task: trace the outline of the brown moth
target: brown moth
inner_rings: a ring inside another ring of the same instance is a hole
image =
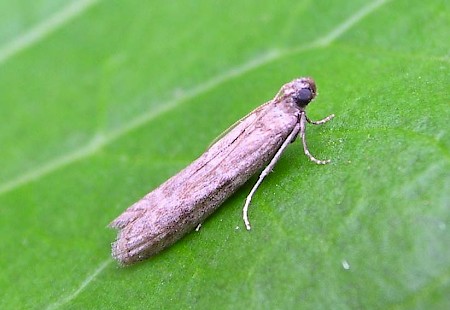
[[[319,121],[313,122],[306,116],[305,107],[316,97],[316,85],[312,78],[304,77],[283,85],[274,99],[257,108],[235,124],[227,131],[204,153],[187,167],[145,196],[126,210],[109,225],[120,230],[117,239],[112,245],[112,256],[123,265],[129,265],[154,255],[175,242],[199,225],[231,195],[253,175],[265,167],[247,198],[243,210],[243,218],[247,229],[251,230],[247,214],[249,205],[253,195],[264,178],[272,169],[287,146],[300,135],[305,155],[318,164],[325,164],[329,162],[316,159],[310,153],[307,147],[305,134],[306,123],[322,124],[332,119],[333,114]]]

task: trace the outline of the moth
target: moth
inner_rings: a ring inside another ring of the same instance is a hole
[[[307,123],[318,125],[327,122],[333,118],[334,114],[314,123],[307,116],[305,110],[308,105],[317,95],[316,85],[313,79],[308,76],[294,80],[282,86],[274,98],[253,111],[232,126],[196,160],[131,206],[113,221],[110,226],[119,230],[117,239],[112,245],[112,256],[122,265],[129,265],[147,258],[157,253],[171,245],[200,224],[212,213],[232,194],[252,176],[262,170],[256,183],[247,197],[243,209],[243,219],[247,230],[251,228],[248,218],[248,209],[254,193],[265,177],[273,168],[287,146],[300,136],[304,152],[316,164],[325,164],[330,161],[319,160],[312,156],[307,147],[305,132]]]

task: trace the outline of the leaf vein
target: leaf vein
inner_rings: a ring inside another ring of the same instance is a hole
[[[38,24],[25,33],[19,36],[1,48],[0,49],[0,65],[6,62],[11,58],[42,40],[52,33],[54,32],[70,21],[84,12],[100,0],[80,0],[70,4],[47,19]]]
[[[89,275],[86,278],[74,292],[67,296],[65,296],[60,299],[47,307],[47,309],[56,309],[64,305],[73,300],[82,292],[112,261],[109,257],[108,259],[104,261]]]
[[[293,54],[322,47],[333,42],[341,36],[353,26],[381,6],[391,0],[377,0],[364,6],[355,13],[350,16],[330,32],[321,37],[313,43],[290,49],[275,49],[265,53],[260,56],[220,74],[215,77],[200,84],[193,88],[182,96],[167,102],[154,109],[140,115],[132,120],[127,124],[105,135],[97,134],[91,142],[87,145],[62,156],[51,160],[37,169],[34,169],[0,185],[0,195],[7,193],[47,175],[61,168],[93,155],[104,146],[109,144],[137,128],[149,123],[152,120],[168,111],[172,110],[184,102],[210,90],[230,80],[262,66]],[[77,3],[75,7],[71,6],[48,21],[35,28],[36,34],[29,35],[27,39],[18,39],[17,42],[22,40],[26,43],[11,44],[19,46],[14,48],[16,53],[41,39],[62,24],[66,22],[80,13],[91,5],[95,4],[99,0],[84,0]],[[10,57],[8,47],[0,50],[0,64]]]

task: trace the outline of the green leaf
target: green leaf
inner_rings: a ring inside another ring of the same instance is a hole
[[[43,0],[29,6],[1,3],[0,40],[0,223],[1,244],[0,309],[39,308],[109,309],[114,308],[217,308],[242,309],[347,308],[444,309],[450,307],[450,212],[450,167],[448,11],[448,1],[437,0],[413,2],[405,0],[307,1],[228,1],[224,2],[204,1],[78,1],[68,2]],[[245,231],[241,217],[243,202],[256,178],[247,183],[196,231],[153,258],[129,268],[120,268],[110,257],[110,245],[117,233],[105,226],[123,210],[198,157],[218,134],[242,116],[274,96],[282,84],[300,76],[314,76],[320,95],[309,108],[309,118],[320,119],[334,112],[336,118],[322,126],[309,126],[307,134],[311,152],[318,158],[333,160],[328,166],[317,166],[304,156],[299,142],[292,144],[256,194],[250,209],[253,231]]]

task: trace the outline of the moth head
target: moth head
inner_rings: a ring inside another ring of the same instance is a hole
[[[297,79],[293,81],[293,90],[292,97],[297,106],[303,108],[307,106],[315,97],[317,93],[316,92],[316,87],[315,83],[313,79],[309,77],[305,77],[303,78]]]

